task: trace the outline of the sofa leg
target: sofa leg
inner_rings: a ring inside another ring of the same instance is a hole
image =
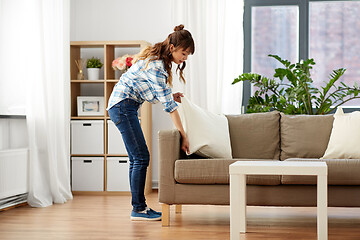
[[[166,227],[170,226],[170,205],[168,204],[162,204],[162,227]]]
[[[182,212],[182,205],[175,205],[175,213],[177,214],[181,214]]]

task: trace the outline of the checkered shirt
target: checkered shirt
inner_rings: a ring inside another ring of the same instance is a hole
[[[162,60],[155,60],[148,63],[148,59],[137,61],[126,73],[122,74],[118,83],[114,87],[110,97],[107,109],[108,110],[117,103],[127,98],[132,99],[142,104],[145,100],[153,104],[160,102],[164,105],[164,111],[168,112],[172,112],[178,108],[178,104],[174,101],[171,88],[166,83],[169,74],[166,71]]]

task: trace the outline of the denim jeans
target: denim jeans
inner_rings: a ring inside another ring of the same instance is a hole
[[[150,158],[149,153],[139,121],[138,116],[138,110],[141,104],[131,99],[125,99],[115,105],[108,110],[110,118],[115,124],[120,131],[128,154],[130,163],[129,172],[129,176],[133,210],[136,211],[143,211],[147,207],[144,192],[147,169]]]

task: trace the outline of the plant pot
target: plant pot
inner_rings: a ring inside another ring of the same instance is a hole
[[[99,68],[87,68],[88,76],[88,80],[99,80],[99,76],[100,70]]]

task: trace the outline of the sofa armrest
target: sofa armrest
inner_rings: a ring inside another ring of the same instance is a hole
[[[174,173],[175,161],[180,158],[180,132],[176,129],[171,130],[163,130],[159,131],[158,137],[159,143],[159,202],[163,203],[170,204],[174,203],[175,197],[175,187],[176,181],[175,183]]]

